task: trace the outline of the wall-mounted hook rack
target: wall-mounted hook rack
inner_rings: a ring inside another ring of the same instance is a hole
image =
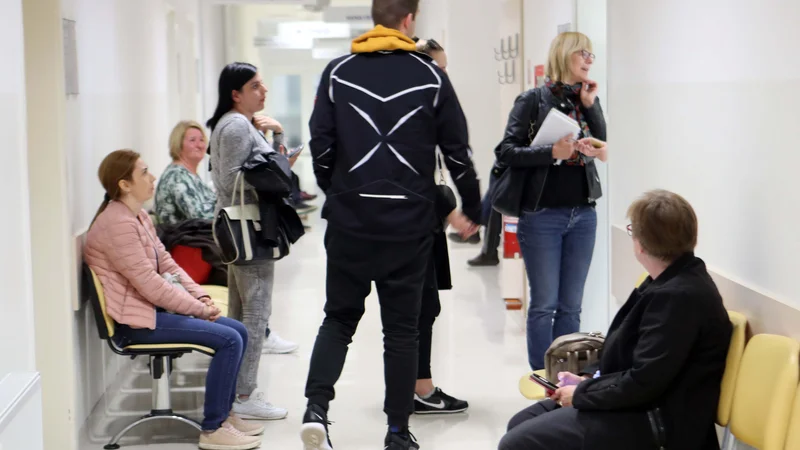
[[[509,69],[509,61],[504,62],[504,70],[502,74],[499,70],[497,71],[498,77],[498,83],[502,85],[511,84],[516,83],[516,65],[515,60],[512,59],[510,62],[510,72]]]

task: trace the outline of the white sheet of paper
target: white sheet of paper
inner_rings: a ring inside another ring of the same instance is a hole
[[[577,139],[581,131],[580,127],[576,121],[563,113],[554,108],[552,108],[541,125],[530,146],[553,145],[559,140],[568,135],[572,135],[573,139]],[[555,164],[557,165],[561,163],[561,160],[557,160]]]

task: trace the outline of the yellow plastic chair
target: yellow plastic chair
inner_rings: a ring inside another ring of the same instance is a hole
[[[544,369],[533,372],[530,372],[519,379],[519,390],[522,395],[529,400],[538,401],[545,399],[546,397],[545,391],[543,387],[530,379],[531,374],[535,373],[543,377],[546,377],[546,371]]]
[[[742,359],[734,392],[729,424],[731,432],[736,439],[759,450],[784,450],[790,417],[795,399],[800,371],[799,361],[800,345],[796,340],[782,336],[766,334],[755,335],[747,344]]]
[[[649,275],[649,273],[645,272],[639,277],[639,278],[634,286],[638,288],[647,278]]]
[[[745,349],[747,320],[743,314],[733,311],[728,311],[729,316],[733,326],[733,331],[726,362],[726,366],[721,385],[721,392],[717,415],[717,424],[722,427],[727,427],[729,423],[734,392],[743,354]]]
[[[789,424],[789,429],[785,446],[785,450],[800,450],[800,388],[795,398],[793,409]]]
[[[210,356],[214,356],[215,352],[212,348],[188,343],[175,342],[156,344],[137,344],[119,347],[114,340],[116,329],[116,322],[108,315],[103,287],[98,276],[88,265],[84,264],[82,285],[84,294],[89,299],[94,315],[100,339],[105,340],[110,349],[116,354],[128,357],[147,357],[150,362],[149,366],[152,380],[152,405],[150,413],[129,424],[116,434],[104,448],[109,449],[120,449],[119,441],[132,429],[144,423],[155,421],[175,421],[184,423],[202,431],[201,425],[196,421],[173,411],[170,396],[170,378],[173,360],[189,353],[196,352]]]

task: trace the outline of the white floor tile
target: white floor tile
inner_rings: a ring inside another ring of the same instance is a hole
[[[469,414],[440,417],[412,417],[411,429],[424,450],[483,450],[496,448],[509,418],[528,403],[517,391],[518,378],[527,370],[523,321],[520,312],[507,312],[500,296],[496,268],[470,269],[465,261],[478,253],[479,246],[451,244],[451,262],[454,290],[442,292],[442,312],[436,323],[434,333],[433,365],[434,381],[447,392],[470,402]],[[303,395],[310,353],[323,315],[322,310],[325,298],[325,255],[322,241],[324,222],[318,221],[313,229],[294,247],[291,255],[277,265],[273,312],[270,326],[284,338],[300,343],[300,351],[294,355],[263,355],[259,381],[273,404],[289,408],[290,414],[287,420],[267,423],[262,449],[290,450],[302,448],[298,434],[306,401]],[[375,293],[367,299],[367,310],[352,344],[341,380],[337,385],[337,398],[330,407],[331,435],[335,449],[370,450],[381,449],[387,424],[382,409],[384,392],[382,358],[382,335]],[[195,443],[122,447],[127,449],[184,450],[197,448]],[[87,444],[80,450],[100,450],[103,445]]]

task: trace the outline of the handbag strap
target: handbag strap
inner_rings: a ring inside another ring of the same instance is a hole
[[[245,214],[245,204],[244,200],[245,186],[244,178],[241,169],[237,174],[234,185],[234,191],[231,206],[235,206],[236,189],[238,186],[241,212],[242,216],[241,217],[240,223],[242,234],[243,244],[245,252],[245,260],[250,262],[253,258],[253,253],[248,224],[247,225],[248,220]]]
[[[443,163],[441,157],[441,153],[438,151],[436,151],[437,164],[438,168],[439,176],[439,185],[444,185],[447,183],[446,182],[443,171]]]
[[[541,101],[542,89],[549,89],[545,87],[536,87],[534,91],[531,96],[532,102],[529,118],[530,123],[529,128],[528,137],[530,142],[532,142],[536,134],[538,133],[537,124],[539,109],[539,105]]]

